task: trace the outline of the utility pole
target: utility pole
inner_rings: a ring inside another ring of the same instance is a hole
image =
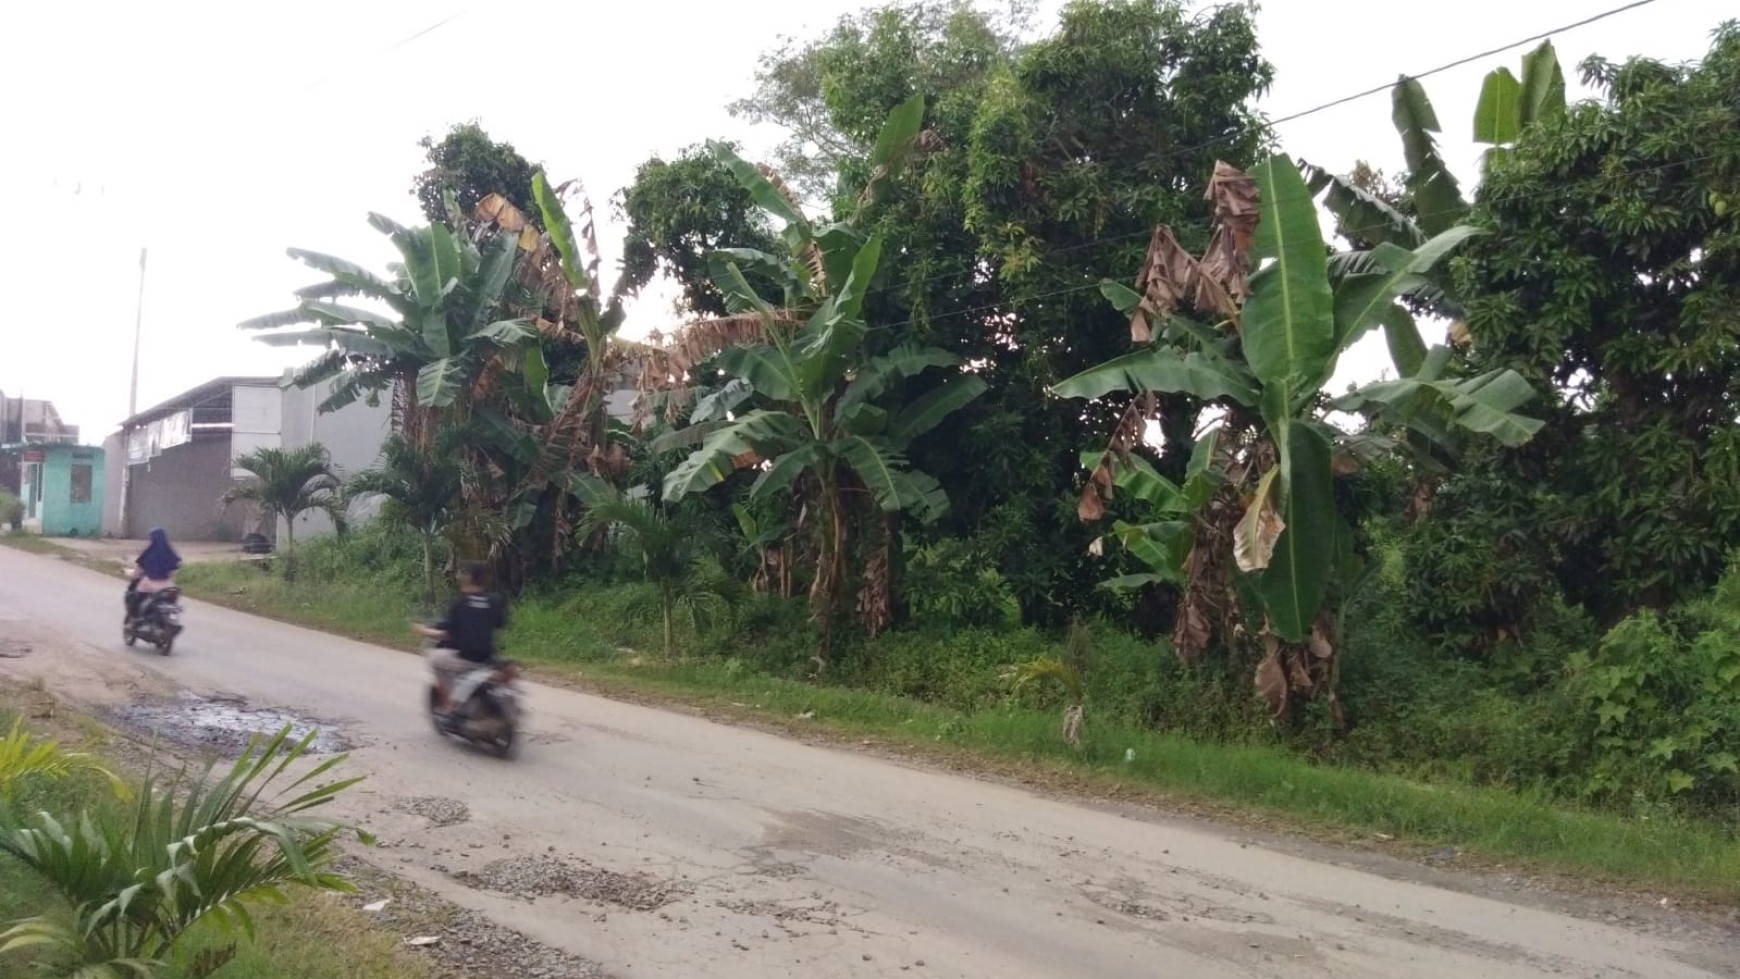
[[[139,260],[140,271],[136,315],[135,338],[132,363],[130,392],[128,406],[128,418],[137,413],[137,399],[142,318],[147,255],[147,249],[142,245]]]

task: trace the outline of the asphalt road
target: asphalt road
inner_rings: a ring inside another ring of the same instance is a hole
[[[192,602],[186,634],[170,659],[120,645],[118,581],[61,561],[0,548],[0,640],[10,633],[46,638],[30,656],[0,659],[0,672],[45,677],[58,692],[100,706],[183,689],[313,714],[354,743],[353,766],[370,776],[347,806],[391,845],[369,859],[544,942],[599,963],[611,976],[646,979],[942,976],[974,979],[1335,977],[1339,979],[1518,979],[1547,975],[1687,979],[1738,974],[1740,943],[1713,922],[1634,899],[1569,897],[1167,817],[1157,812],[1071,803],[1009,787],[555,688],[529,687],[529,739],[519,759],[505,763],[437,740],[420,709],[423,671],[415,657]],[[522,900],[454,878],[499,860],[566,860],[606,899],[556,896]],[[470,818],[443,828],[399,808],[413,796],[461,801]],[[632,893],[668,892],[664,906],[642,911],[610,901]]]

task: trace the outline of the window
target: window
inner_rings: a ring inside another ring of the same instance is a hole
[[[92,498],[93,466],[86,464],[74,464],[71,468],[71,479],[70,502],[74,504],[88,504]]]

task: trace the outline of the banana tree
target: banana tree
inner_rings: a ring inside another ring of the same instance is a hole
[[[599,258],[590,203],[580,196],[579,227],[568,215],[568,201],[579,189],[573,181],[552,187],[542,170],[533,175],[532,195],[539,208],[543,231],[500,194],[482,199],[469,220],[478,238],[496,233],[515,236],[521,253],[514,280],[527,305],[519,311],[532,321],[542,343],[526,347],[518,362],[506,362],[496,379],[497,400],[475,412],[486,435],[479,448],[501,476],[493,492],[494,505],[506,515],[512,531],[520,536],[548,530],[542,551],[553,568],[572,541],[580,502],[575,480],[586,474],[618,484],[629,462],[619,439],[614,438],[605,399],[628,382],[647,348],[616,336],[624,315],[619,299],[602,300],[598,277]],[[549,354],[583,349],[577,373],[557,379]]]
[[[1455,226],[1468,212],[1469,204],[1433,138],[1442,130],[1434,108],[1419,80],[1403,76],[1392,89],[1392,122],[1402,141],[1407,171],[1401,208],[1344,178],[1307,163],[1303,168],[1313,194],[1321,194],[1343,237],[1365,246],[1333,256],[1331,274],[1358,274],[1379,268],[1372,246],[1386,243],[1413,250]],[[1503,66],[1486,75],[1473,121],[1474,141],[1489,147],[1483,159],[1486,165],[1503,158],[1525,129],[1566,111],[1565,79],[1551,41],[1545,41],[1523,58],[1521,79]],[[1460,322],[1463,312],[1446,269],[1439,267],[1425,273],[1405,294],[1421,305]],[[1423,347],[1410,317],[1393,312],[1383,325],[1399,368],[1409,375],[1420,366]]]
[[[851,521],[848,493],[863,493],[885,515],[908,513],[924,523],[934,520],[947,508],[947,495],[934,477],[909,468],[903,455],[909,444],[985,391],[984,380],[957,370],[905,404],[890,396],[896,381],[959,365],[958,359],[942,350],[908,345],[878,357],[861,357],[866,328],[861,316],[862,293],[880,258],[880,242],[872,237],[854,248],[849,240],[837,239],[826,248],[853,248],[851,269],[842,285],[825,299],[806,323],[796,328],[782,326],[767,305],[766,343],[729,348],[715,359],[719,370],[751,387],[757,400],[765,404],[727,421],[710,422],[702,444],[665,477],[664,497],[673,500],[711,488],[742,468],[760,471],[749,489],[751,499],[783,493],[799,485],[814,504],[818,543],[811,596],[813,610],[827,629],[845,585]],[[886,612],[872,608],[866,624],[874,631],[884,625]]]
[[[1386,241],[1373,248],[1373,271],[1331,279],[1328,253],[1303,176],[1289,158],[1275,154],[1257,166],[1254,177],[1219,163],[1208,193],[1216,212],[1216,229],[1202,258],[1185,253],[1167,227],[1157,229],[1134,289],[1109,284],[1103,291],[1131,316],[1136,350],[1055,385],[1053,395],[1092,399],[1117,391],[1137,394],[1104,450],[1088,457],[1090,476],[1078,503],[1079,517],[1097,521],[1119,487],[1148,504],[1157,520],[1139,525],[1118,524],[1111,534],[1151,569],[1113,585],[1177,581],[1184,591],[1173,635],[1176,654],[1189,663],[1201,657],[1217,634],[1226,645],[1253,634],[1264,648],[1255,670],[1259,690],[1278,719],[1294,694],[1325,696],[1337,716],[1334,593],[1343,593],[1358,573],[1351,528],[1333,504],[1332,477],[1358,466],[1359,440],[1325,423],[1322,390],[1352,342],[1392,316],[1397,302],[1473,231],[1452,226],[1411,249]],[[1442,377],[1449,351],[1438,347],[1403,379],[1367,386],[1335,402],[1340,410],[1361,412],[1444,441],[1457,427],[1519,445],[1541,425],[1514,413],[1534,392],[1511,370],[1460,380]],[[1173,484],[1134,454],[1159,394],[1188,394],[1214,408],[1219,421],[1197,443],[1184,485]],[[1190,318],[1193,313],[1211,315],[1212,326]]]
[[[749,491],[753,499],[798,488],[812,511],[817,544],[810,597],[825,638],[818,665],[825,665],[835,614],[845,586],[852,525],[850,498],[867,499],[881,515],[881,536],[870,558],[859,603],[860,616],[873,634],[889,622],[892,603],[888,572],[897,515],[907,513],[924,522],[935,520],[948,503],[936,478],[909,468],[903,454],[911,443],[986,390],[984,380],[959,370],[959,359],[943,350],[908,344],[872,357],[866,350],[865,295],[881,263],[881,238],[861,234],[856,226],[864,210],[908,157],[925,147],[922,98],[916,96],[892,111],[872,154],[872,175],[847,219],[816,228],[770,171],[751,165],[718,143],[712,150],[782,228],[785,257],[747,249],[725,249],[711,257],[714,270],[734,314],[756,319],[758,339],[723,349],[712,361],[730,381],[716,393],[707,413],[751,399],[758,405],[740,415],[690,426],[701,445],[665,477],[664,497],[671,500],[718,485],[738,469],[760,470]],[[752,265],[783,286],[778,305],[757,293],[741,270]],[[944,369],[950,372],[907,402],[898,398],[904,381]]]
[[[295,375],[295,384],[305,387],[336,377],[336,387],[318,408],[331,412],[364,397],[392,391],[396,427],[421,444],[433,414],[465,399],[501,359],[513,359],[537,342],[537,334],[527,319],[498,317],[506,287],[515,270],[518,236],[498,233],[479,244],[438,224],[409,228],[372,212],[368,223],[389,238],[402,257],[385,278],[345,259],[292,247],[288,255],[330,277],[296,291],[296,307],[243,321],[238,328],[259,333],[258,341],[273,346],[317,346],[325,352]],[[356,297],[379,305],[377,310],[338,301]]]

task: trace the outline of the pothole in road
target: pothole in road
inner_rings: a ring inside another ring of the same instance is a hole
[[[624,874],[588,866],[575,866],[557,858],[548,856],[504,859],[491,862],[477,871],[457,871],[454,878],[470,886],[505,894],[522,899],[556,895],[578,897],[640,911],[652,911],[688,895],[690,889],[682,882],[656,879],[642,874]]]
[[[109,712],[120,724],[178,746],[225,755],[239,755],[257,735],[264,741],[289,726],[289,741],[295,743],[313,734],[307,749],[310,754],[327,754],[347,750],[350,744],[328,726],[313,718],[281,710],[252,707],[240,698],[216,698],[184,693],[171,700],[148,700],[113,708]]]

